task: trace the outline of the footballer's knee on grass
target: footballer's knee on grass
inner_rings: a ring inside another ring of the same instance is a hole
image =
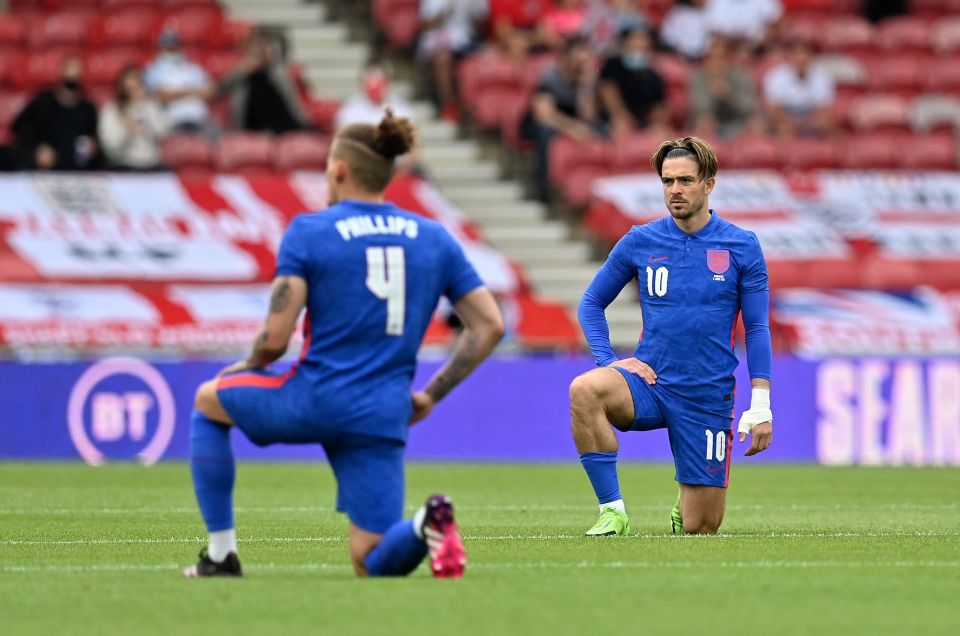
[[[681,484],[681,514],[685,534],[714,534],[718,532],[724,516],[725,506],[726,489],[718,487],[701,485]]]
[[[373,533],[362,529],[351,523],[350,527],[348,541],[351,561],[355,572],[357,576],[364,577],[368,574],[366,569],[365,562],[366,556],[382,541],[383,534]]]
[[[220,402],[217,392],[217,380],[210,380],[200,385],[195,396],[195,409],[212,420],[223,424],[232,425],[232,421]]]
[[[627,430],[632,423],[634,416],[633,402],[627,382],[618,371],[610,368],[602,368],[592,370],[575,378],[569,388],[573,426],[594,426],[600,421],[596,416],[602,414],[608,422],[621,430]]]

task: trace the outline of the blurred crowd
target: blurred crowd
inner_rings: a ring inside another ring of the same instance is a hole
[[[538,166],[538,187],[541,198],[548,196],[548,147],[558,133],[583,141],[599,137],[619,138],[643,129],[668,134],[679,128],[709,138],[727,138],[747,132],[780,136],[832,137],[838,133],[832,107],[837,96],[833,76],[818,64],[815,44],[787,28],[786,11],[805,0],[677,0],[654,22],[649,14],[650,0],[421,0],[418,59],[430,74],[439,111],[446,119],[459,120],[461,107],[456,90],[455,73],[457,62],[482,50],[494,63],[541,68],[527,114],[521,119],[519,136],[535,148]],[[685,78],[682,113],[674,109],[667,81],[654,56],[672,55],[693,69]],[[906,1],[866,1],[860,6],[867,17],[876,20],[906,11]]]

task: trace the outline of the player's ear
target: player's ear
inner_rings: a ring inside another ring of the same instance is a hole
[[[706,180],[706,188],[705,192],[706,194],[710,194],[713,189],[715,185],[716,181],[715,177],[712,177]]]
[[[335,182],[340,183],[344,182],[346,179],[348,170],[347,167],[347,162],[341,159],[338,159],[333,161],[332,170],[332,176]]]

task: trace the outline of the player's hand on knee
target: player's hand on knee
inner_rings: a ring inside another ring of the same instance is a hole
[[[407,425],[412,425],[424,419],[431,412],[435,405],[435,401],[431,395],[424,391],[411,393],[413,408],[413,412]]]
[[[772,442],[772,422],[769,421],[755,425],[750,431],[751,435],[751,445],[744,455],[751,456],[768,449]],[[743,442],[746,434],[741,431],[740,436],[740,441]]]
[[[215,377],[218,378],[228,374],[234,373],[242,371],[248,370],[250,367],[247,360],[241,360],[230,365],[219,372]]]
[[[657,374],[651,367],[644,362],[634,357],[624,359],[613,362],[609,366],[622,368],[638,375],[651,385],[656,384]]]

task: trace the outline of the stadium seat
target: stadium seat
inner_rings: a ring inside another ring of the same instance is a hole
[[[778,169],[782,167],[782,160],[778,146],[773,139],[765,135],[748,134],[729,139],[725,145],[724,162],[725,167],[736,169]]]
[[[550,178],[553,183],[560,184],[574,169],[588,167],[597,169],[601,171],[607,171],[610,166],[608,159],[612,153],[610,145],[602,140],[580,142],[564,135],[557,135],[549,146],[549,162]]]
[[[0,14],[0,47],[9,47],[14,48],[22,46],[24,42],[26,34],[26,28],[21,16],[10,14]]]
[[[951,171],[958,169],[957,145],[952,133],[926,136],[914,136],[901,145],[897,153],[898,167],[913,170],[940,170]]]
[[[944,132],[948,131],[952,132],[956,129],[960,129],[960,99],[944,95],[924,95],[913,101],[908,114],[908,119],[912,130],[917,133],[926,133],[940,131]]]
[[[69,46],[81,48],[85,46],[90,38],[91,27],[94,21],[94,14],[88,11],[65,11],[52,14],[31,25],[28,36],[29,46],[38,51],[56,46]]]
[[[176,134],[168,137],[162,142],[162,154],[164,164],[179,172],[191,172],[208,173],[213,171],[213,154],[210,143],[200,135]]]
[[[155,0],[155,4],[159,5],[164,11],[170,12],[174,12],[189,8],[195,8],[197,7],[211,9],[219,9],[219,4],[217,0]]]
[[[340,107],[340,103],[337,99],[311,98],[306,103],[311,121],[318,131],[325,133],[332,133],[334,128],[335,118]]]
[[[913,97],[924,89],[927,82],[928,70],[936,59],[931,55],[889,55],[877,58],[872,66],[870,74],[869,89],[879,93],[894,93],[902,96]]]
[[[842,167],[849,169],[891,169],[897,166],[897,154],[900,147],[904,145],[905,138],[901,136],[884,134],[868,134],[851,137],[843,142],[843,151],[840,157]]]
[[[874,31],[869,22],[858,16],[843,16],[824,22],[823,29],[818,43],[826,50],[831,51],[840,51],[849,53],[868,52],[874,49]]]
[[[677,55],[669,54],[659,54],[654,57],[653,65],[668,86],[677,86],[686,89],[688,79],[692,72],[690,65]]]
[[[649,172],[653,170],[650,162],[650,158],[663,140],[662,134],[650,131],[651,132],[637,132],[613,141],[611,148],[610,163],[616,172]]]
[[[111,49],[95,52],[86,56],[84,60],[84,81],[90,85],[113,85],[122,70],[126,67],[132,65],[140,66],[144,61],[144,53],[139,49]]]
[[[4,50],[0,52],[0,86],[17,85],[17,78],[24,62],[24,55],[17,50]]]
[[[933,60],[927,70],[926,91],[930,93],[944,93],[960,97],[960,55],[951,58],[947,57],[939,57]]]
[[[885,52],[894,54],[905,53],[929,53],[932,46],[930,24],[928,20],[914,16],[892,17],[878,24],[876,31],[876,40],[877,48]]]
[[[29,98],[28,94],[21,92],[4,92],[0,94],[0,130],[7,130],[11,124],[26,104]]]
[[[823,30],[824,25],[831,17],[821,12],[794,14],[790,15],[784,26],[784,36],[792,40],[799,40],[812,43],[819,43]]]
[[[170,15],[163,21],[161,30],[170,29],[177,32],[185,45],[206,49],[218,47],[221,27],[221,15],[219,9],[212,7],[191,7]]]
[[[243,54],[237,51],[216,51],[205,56],[199,60],[207,72],[215,79],[219,81],[226,75],[237,67],[239,63],[243,58]]]
[[[131,46],[145,48],[154,45],[159,19],[159,14],[149,9],[135,7],[105,15],[94,27],[91,36],[91,43],[98,47]]]
[[[267,172],[271,172],[273,168],[274,145],[272,139],[267,135],[256,132],[227,132],[220,141],[215,153],[215,164],[219,171],[245,174]]]
[[[819,55],[816,61],[818,65],[826,70],[833,78],[838,87],[846,87],[850,86],[859,87],[865,86],[868,78],[866,69],[861,61],[852,56],[840,54]]]
[[[108,13],[131,8],[148,9],[152,10],[157,8],[157,0],[100,0],[100,6],[104,13]]]
[[[419,29],[419,0],[374,0],[372,10],[375,23],[384,34],[390,45],[399,49],[405,49],[412,45]]]
[[[908,103],[904,98],[891,95],[867,95],[853,101],[850,106],[849,120],[853,129],[861,131],[900,131],[907,130],[907,123]]]
[[[220,47],[230,51],[237,50],[241,47],[245,39],[252,33],[254,26],[249,22],[242,20],[222,20],[217,38]]]
[[[300,132],[291,132],[283,135],[278,139],[275,150],[275,169],[279,172],[289,172],[299,170],[315,170],[319,171],[325,169],[329,147],[329,140],[314,133]]]
[[[797,138],[781,142],[780,149],[783,165],[786,169],[799,170],[834,169],[840,166],[840,152],[835,141],[827,139]]]
[[[520,136],[520,127],[523,120],[530,109],[530,99],[527,94],[517,94],[506,96],[499,110],[499,120],[498,125],[501,138],[508,147],[525,152],[529,150],[530,144]]]
[[[62,64],[67,57],[79,54],[77,49],[63,49],[59,48],[26,55],[23,62],[11,70],[10,79],[13,85],[22,88],[43,88],[48,87],[56,83],[60,76]]]
[[[960,50],[960,17],[948,17],[940,20],[933,24],[931,32],[931,41],[934,49],[939,53],[949,53]]]

